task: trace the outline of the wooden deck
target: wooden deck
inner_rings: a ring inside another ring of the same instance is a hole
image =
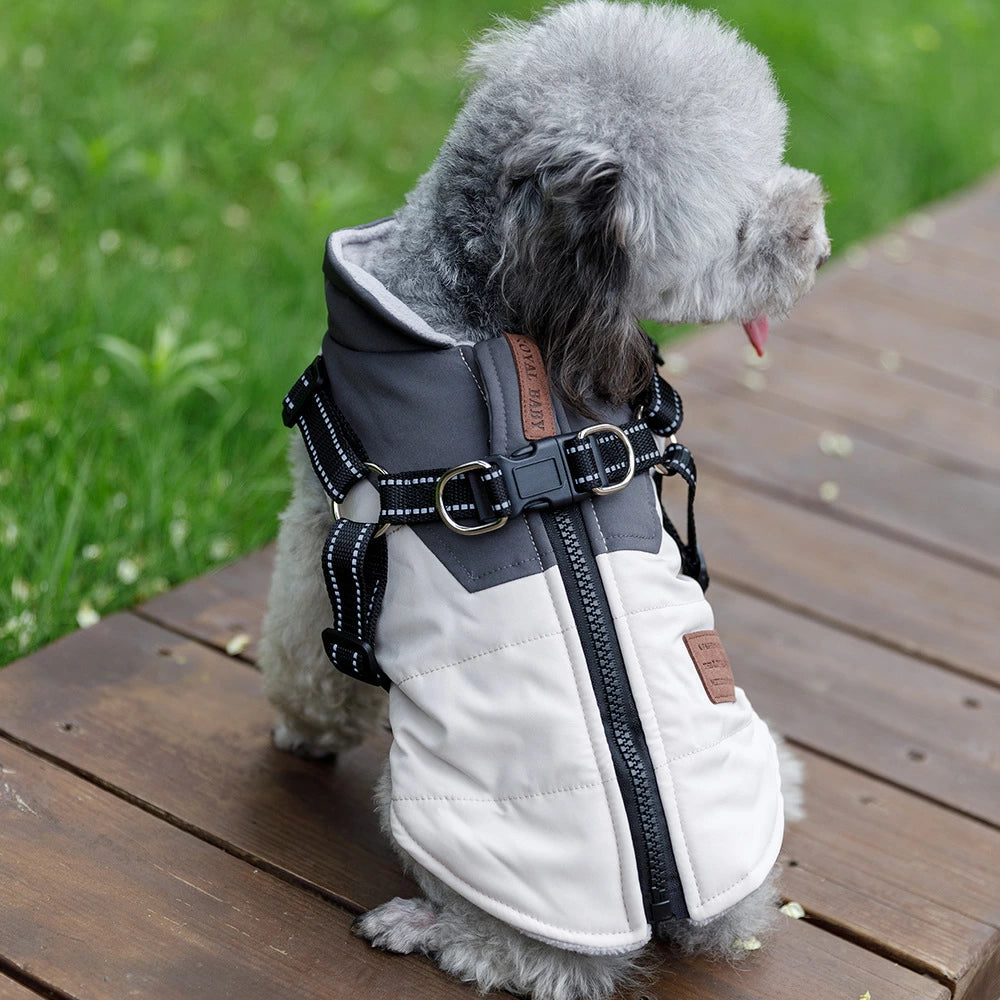
[[[706,332],[667,359],[688,414],[683,436],[698,459],[700,528],[714,577],[710,596],[735,669],[759,710],[793,741],[807,765],[807,819],[787,835],[786,894],[804,908],[740,968],[664,956],[660,974],[629,999],[717,1000],[996,1000],[1000,991],[1000,324],[1000,177],[912,221],[823,273],[818,291],[774,334],[767,366],[748,365],[733,327]],[[72,636],[0,672],[0,1000],[165,998],[467,998],[475,995],[421,958],[378,954],[348,932],[355,914],[394,895],[413,893],[378,832],[368,799],[386,747],[380,741],[346,755],[334,766],[307,763],[272,750],[253,653],[268,577],[268,550]]]

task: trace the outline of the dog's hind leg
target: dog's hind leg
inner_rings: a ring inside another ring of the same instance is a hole
[[[427,872],[411,864],[411,871],[432,900],[396,898],[362,915],[355,923],[353,931],[376,947],[399,953],[421,953],[433,956],[440,968],[464,981],[475,984],[481,991],[504,990],[538,1000],[607,1000],[621,984],[635,979],[641,970],[637,953],[618,955],[586,955],[557,948],[523,935],[458,896]]]
[[[633,981],[642,974],[640,952],[612,955],[587,955],[564,950],[526,936],[464,899],[393,844],[404,867],[415,879],[427,898],[396,898],[365,913],[354,922],[353,931],[376,947],[398,953],[420,953],[432,956],[443,970],[466,982],[474,983],[481,991],[504,990],[538,1000],[607,1000],[620,985]],[[375,790],[375,802],[382,829],[390,837],[391,774],[386,766]]]
[[[332,524],[329,503],[312,470],[301,441],[295,439],[292,450],[293,496],[282,518],[267,610],[262,629],[259,661],[264,679],[264,692],[278,711],[274,734],[276,746],[309,757],[324,758],[361,742],[385,720],[387,700],[383,690],[344,676],[331,665],[320,642],[323,624],[331,621],[331,610],[320,566],[322,549]]]

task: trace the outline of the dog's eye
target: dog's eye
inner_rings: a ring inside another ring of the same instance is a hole
[[[743,218],[739,226],[737,233],[737,238],[740,243],[744,242],[749,222],[749,215]]]

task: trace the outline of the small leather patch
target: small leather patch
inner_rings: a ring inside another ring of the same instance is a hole
[[[545,368],[538,346],[531,338],[521,335],[504,333],[513,355],[520,392],[522,426],[525,439],[532,441],[557,435],[557,431]]]
[[[706,630],[684,635],[683,639],[697,669],[710,700],[716,704],[735,701],[735,685],[731,668],[720,638],[715,630]]]

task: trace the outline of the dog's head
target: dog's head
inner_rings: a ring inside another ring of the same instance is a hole
[[[765,58],[711,14],[678,7],[583,0],[550,10],[534,24],[504,22],[473,49],[468,68],[478,77],[442,156],[453,162],[463,156],[490,185],[478,207],[470,207],[466,247],[489,248],[490,277],[508,324],[538,339],[564,397],[578,405],[591,392],[619,401],[632,397],[649,379],[649,351],[637,319],[676,323],[734,320],[743,323],[756,348],[762,349],[768,316],[783,316],[813,282],[816,269],[829,253],[820,182],[814,175],[783,165],[786,113]]]

